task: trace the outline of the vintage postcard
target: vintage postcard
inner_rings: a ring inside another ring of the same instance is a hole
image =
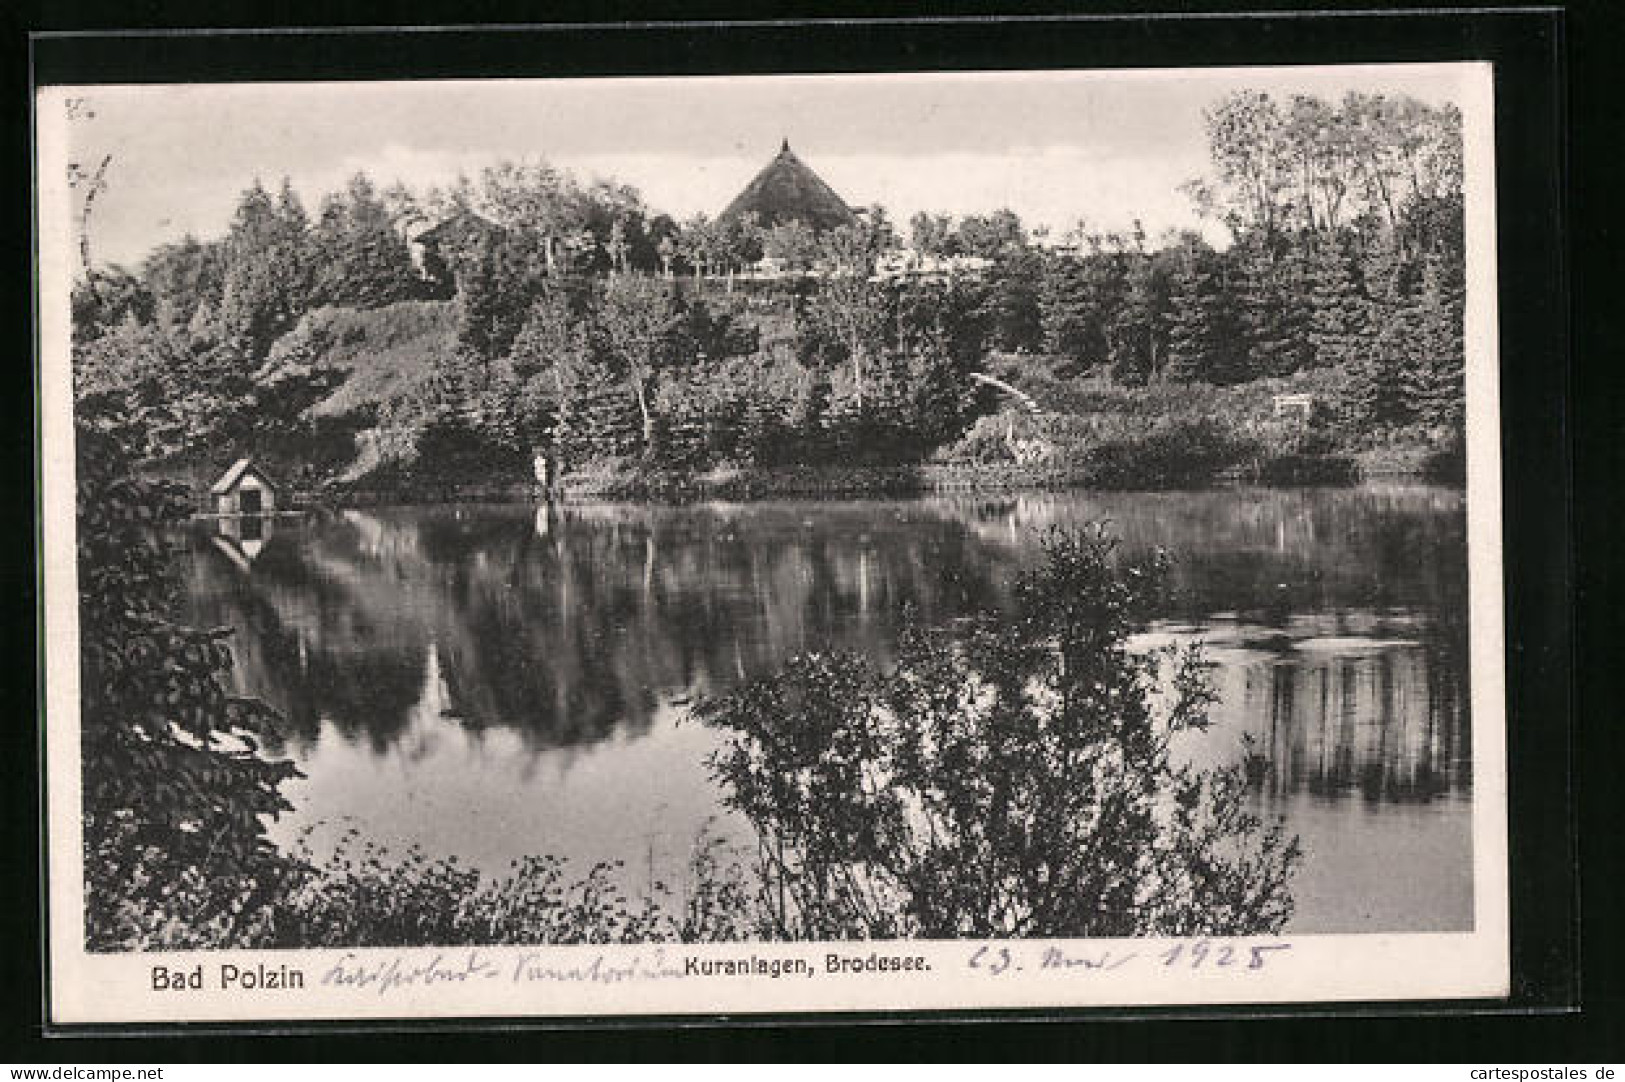
[[[1492,72],[1487,64],[661,78],[49,86],[36,95],[47,716],[50,1018],[55,1024],[707,1015],[1491,999],[1509,992]]]

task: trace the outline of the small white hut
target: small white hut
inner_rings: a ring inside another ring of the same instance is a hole
[[[223,516],[270,514],[276,511],[276,484],[247,457],[235,462],[211,488],[211,495],[216,513]]]

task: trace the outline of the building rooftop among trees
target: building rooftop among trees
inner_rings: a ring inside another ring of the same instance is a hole
[[[216,513],[223,516],[270,514],[276,511],[276,485],[265,472],[248,458],[244,457],[239,459],[211,486],[210,493],[214,500]]]
[[[761,228],[770,228],[791,221],[799,221],[817,233],[857,222],[856,213],[828,184],[794,154],[786,139],[776,157],[760,171],[721,213],[718,220],[725,223],[754,213]]]

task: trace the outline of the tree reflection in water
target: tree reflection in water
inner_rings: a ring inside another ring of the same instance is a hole
[[[1035,558],[1042,528],[1107,519],[1128,552],[1160,544],[1174,552],[1177,608],[1147,639],[1199,635],[1211,642],[1222,700],[1212,754],[1234,754],[1239,731],[1251,731],[1270,762],[1261,798],[1288,806],[1300,799],[1334,801],[1339,808],[1416,806],[1469,794],[1464,500],[1458,489],[1396,484],[1345,489],[1226,489],[1179,493],[1045,494],[885,501],[776,502],[747,504],[428,507],[345,510],[276,529],[248,564],[232,560],[203,528],[191,538],[188,588],[194,620],[236,627],[237,682],[285,714],[282,752],[306,761],[324,740],[340,740],[383,756],[436,720],[473,734],[500,731],[527,756],[630,747],[676,716],[673,704],[774,670],[790,654],[837,645],[886,661],[905,605],[933,624],[1007,601],[1010,578]],[[629,802],[643,781],[627,778]]]
[[[646,728],[658,704],[674,696],[699,694],[766,671],[793,652],[837,641],[885,657],[898,611],[910,603],[928,619],[943,619],[999,600],[995,579],[1002,569],[958,523],[889,506],[884,522],[868,517],[875,505],[854,505],[815,521],[797,513],[712,505],[703,509],[592,506],[539,517],[523,507],[423,508],[343,512],[272,539],[249,574],[195,544],[189,593],[198,618],[237,627],[238,676],[286,715],[292,753],[316,738],[322,719],[384,747],[399,733],[422,693],[430,643],[434,645],[451,715],[467,727],[511,727],[537,748],[594,742]]]

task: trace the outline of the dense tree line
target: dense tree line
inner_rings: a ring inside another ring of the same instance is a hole
[[[1460,114],[1452,107],[1431,108],[1413,100],[1351,94],[1336,106],[1298,95],[1283,106],[1264,94],[1248,92],[1225,97],[1205,114],[1214,176],[1188,186],[1200,209],[1229,228],[1232,243],[1218,251],[1194,233],[1181,234],[1151,251],[1138,228],[1131,236],[1076,230],[1067,249],[1047,254],[1040,279],[1040,331],[1019,344],[1067,356],[1083,371],[1108,371],[1119,383],[1175,382],[1237,383],[1318,368],[1341,368],[1348,377],[1348,419],[1377,424],[1414,422],[1460,424],[1462,404],[1464,269]]]
[[[932,259],[973,256],[989,262],[983,303],[993,345],[1008,351],[1064,356],[1077,374],[1108,374],[1117,384],[1184,383],[1234,384],[1321,368],[1342,370],[1348,377],[1345,418],[1366,424],[1461,423],[1464,252],[1460,113],[1453,106],[1432,107],[1405,97],[1351,94],[1335,105],[1299,94],[1282,103],[1261,92],[1239,92],[1217,102],[1205,115],[1213,174],[1185,186],[1200,212],[1227,228],[1230,244],[1217,249],[1196,232],[1170,233],[1153,246],[1137,223],[1128,233],[1075,228],[1057,244],[1037,243],[1011,211],[960,219],[921,212],[910,221],[911,248]]]
[[[1230,234],[1221,246],[1192,231],[1158,238],[1077,227],[1057,241],[1007,210],[958,218],[921,212],[908,223],[906,243],[878,207],[824,234],[792,221],[763,230],[753,219],[675,221],[646,207],[633,189],[606,181],[584,183],[543,163],[500,163],[447,188],[418,193],[357,175],[309,216],[286,180],[274,193],[257,182],[243,193],[226,236],[210,242],[189,238],[157,248],[136,271],[101,268],[73,291],[76,390],[119,403],[150,459],[285,451],[315,474],[336,472],[370,439],[381,469],[489,472],[492,459],[520,472],[538,450],[574,466],[614,459],[663,466],[917,460],[959,436],[989,402],[970,379],[992,353],[1039,358],[1069,378],[1132,387],[1191,384],[1235,385],[1323,370],[1338,377],[1334,413],[1358,431],[1462,425],[1464,264],[1460,113],[1407,99],[1351,94],[1338,103],[1242,91],[1218,101],[1205,113],[1212,173],[1186,187],[1198,209]],[[435,356],[428,386],[335,418],[309,411],[347,377],[289,332],[316,308],[373,309],[434,298],[452,302],[457,344]]]
[[[1039,329],[1016,338],[1017,348],[1063,355],[1081,372],[1107,373],[1120,385],[1203,382],[1222,385],[1290,375],[1314,368],[1341,369],[1349,378],[1349,419],[1378,423],[1460,423],[1462,402],[1464,276],[1457,193],[1453,198],[1456,226],[1443,238],[1429,238],[1429,247],[1407,250],[1402,239],[1373,223],[1344,230],[1242,235],[1226,250],[1216,250],[1194,234],[1185,234],[1157,252],[1114,244],[1115,238],[1089,237],[1082,253],[1047,254],[1040,277]],[[1416,207],[1418,216],[1438,216],[1436,206]]]
[[[571,466],[611,459],[670,466],[757,465],[834,460],[914,461],[963,429],[978,401],[971,375],[986,348],[979,314],[952,283],[880,283],[869,278],[880,239],[871,228],[835,230],[817,239],[817,250],[838,270],[823,279],[781,283],[772,291],[736,292],[638,272],[597,277],[539,277],[531,289],[513,290],[497,279],[471,278],[459,295],[459,344],[426,408],[460,423],[477,452],[510,460],[542,451]]]

